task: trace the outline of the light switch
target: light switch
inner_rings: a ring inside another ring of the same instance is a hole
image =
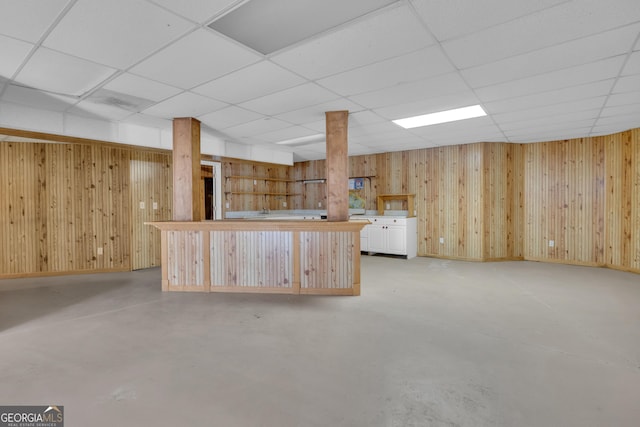
[[[156,210],[158,209],[158,204],[157,202],[153,202],[153,209]]]
[[[103,255],[103,248],[101,247],[97,247],[97,255]]]
[[[140,209],[145,209],[145,202],[143,201],[142,200],[139,204]]]

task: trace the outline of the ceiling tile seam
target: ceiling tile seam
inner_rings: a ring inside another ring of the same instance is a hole
[[[637,43],[640,43],[640,34],[639,32],[635,39],[631,45],[626,55],[625,59],[621,65],[617,75],[614,81],[609,90],[609,92],[605,98],[598,114],[588,134],[590,136],[593,132],[599,119],[600,119],[606,105],[611,96],[616,85],[620,79],[621,75],[632,55],[635,47]]]
[[[10,78],[8,81],[14,81],[15,79],[31,59],[35,53],[41,46],[44,41],[56,27],[73,6],[77,3],[78,0],[70,0],[64,8],[60,12],[40,37],[36,43],[28,42],[33,45],[33,47],[23,60],[21,64]],[[4,95],[9,85],[9,83],[2,88],[0,88],[0,99]]]
[[[439,40],[431,30],[426,22],[420,16],[412,2],[409,1],[408,5],[410,10],[416,17],[427,33],[436,40],[436,44],[444,56],[470,91],[481,104],[485,104],[480,96],[476,93],[475,89],[471,86],[447,52],[442,45],[442,41]],[[502,129],[496,121],[491,113],[487,111],[487,114],[496,127],[509,143],[511,142]]]

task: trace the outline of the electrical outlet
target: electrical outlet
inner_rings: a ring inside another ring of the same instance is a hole
[[[287,207],[287,202],[285,201],[286,202],[282,202],[283,207]]]
[[[253,180],[254,187],[256,184],[257,186],[257,180]]]
[[[322,203],[320,202],[318,202],[318,207],[322,207]]]
[[[442,244],[444,244],[444,237],[440,237],[439,239],[439,243]]]
[[[153,202],[153,210],[158,210],[158,204],[157,202]]]
[[[103,248],[101,247],[97,247],[97,255],[103,255]]]
[[[554,247],[555,245],[555,244],[554,240],[549,240],[548,244],[550,248],[551,247]]]
[[[230,208],[230,204],[231,203],[227,202],[225,204],[226,209],[229,209]]]
[[[140,209],[145,209],[145,203],[144,201],[140,201],[139,206]]]
[[[386,205],[386,209],[389,210],[390,210],[390,205],[388,202]]]

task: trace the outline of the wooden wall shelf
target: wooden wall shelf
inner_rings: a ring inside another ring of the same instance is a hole
[[[288,179],[284,178],[271,178],[267,177],[251,176],[237,175],[234,175],[225,177],[227,179],[237,179],[258,180],[266,181],[285,182],[295,182],[295,180]]]
[[[228,194],[234,194],[255,195],[264,195],[285,196],[293,196],[298,194],[291,193],[287,193],[267,192],[253,192],[233,191],[228,191],[223,193]]]

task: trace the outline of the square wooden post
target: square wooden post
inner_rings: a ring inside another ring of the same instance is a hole
[[[348,164],[348,111],[335,111],[331,112],[326,112],[326,150],[327,154],[326,163],[327,216],[327,221],[348,221],[349,217],[349,203],[348,181],[349,177]]]
[[[200,121],[193,118],[174,118],[173,123],[173,221],[198,221],[202,220],[200,197]]]

